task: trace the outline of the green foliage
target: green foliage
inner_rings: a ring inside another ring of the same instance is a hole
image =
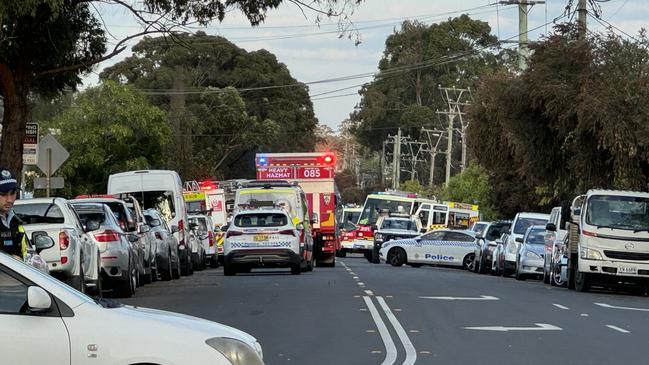
[[[145,97],[129,86],[118,85],[112,82],[105,82],[99,86],[89,89],[77,95],[73,106],[42,125],[46,128],[61,128],[61,135],[56,137],[70,153],[70,157],[63,165],[57,175],[64,177],[66,187],[62,193],[67,196],[73,196],[81,194],[105,192],[107,179],[110,174],[123,171],[163,167],[164,163],[163,149],[170,140],[170,132],[164,111],[150,104]]]
[[[491,189],[488,171],[484,168],[476,164],[471,164],[461,173],[452,177],[442,191],[442,200],[447,201],[459,202],[469,204],[475,204],[479,205],[483,219],[488,220],[492,220],[497,218],[497,214],[492,206],[491,197]]]
[[[528,70],[520,75],[503,72],[487,76],[478,89],[475,103],[469,114],[473,122],[469,128],[469,142],[479,162],[491,172],[492,200],[498,202],[501,212],[510,215],[522,209],[547,209],[590,188],[645,189],[649,173],[649,125],[646,121],[649,114],[649,43],[643,32],[638,37],[638,41],[626,40],[612,34],[591,36],[585,40],[579,39],[576,30],[569,26],[558,26],[555,34],[533,47],[534,52]]]

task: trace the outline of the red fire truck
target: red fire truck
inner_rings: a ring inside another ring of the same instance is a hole
[[[297,182],[306,194],[308,207],[314,233],[315,251],[318,266],[335,266],[335,252],[340,249],[340,241],[337,233],[336,212],[339,201],[336,195],[334,176],[335,157],[333,153],[327,152],[314,152],[310,153],[260,153],[256,155],[257,180],[284,180]]]

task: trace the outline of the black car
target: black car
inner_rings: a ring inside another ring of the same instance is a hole
[[[489,223],[488,225],[482,233],[476,236],[475,260],[475,264],[473,268],[474,272],[487,273],[491,271],[492,257],[494,250],[496,247],[496,240],[501,237],[502,234],[509,230],[512,222],[510,221],[498,221]]]

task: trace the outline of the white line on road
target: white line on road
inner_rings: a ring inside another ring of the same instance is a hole
[[[359,280],[359,277],[357,276],[353,276],[353,279],[358,280]]]
[[[630,331],[626,330],[616,326],[612,325],[607,325],[605,326],[616,331],[623,333],[630,333]]]
[[[499,298],[492,296],[481,295],[480,297],[459,297],[441,296],[437,297],[429,296],[421,296],[418,298],[425,299],[448,300],[499,300]]]
[[[375,294],[370,290],[364,290],[365,293],[370,296],[372,296]]]
[[[356,283],[360,286],[364,286],[366,285],[362,282],[358,282]]]
[[[376,325],[385,347],[386,351],[386,356],[384,360],[381,364],[384,365],[389,365],[393,364],[396,360],[397,356],[397,352],[396,347],[392,339],[386,326],[372,301],[370,297],[364,296],[363,298],[367,306]]]
[[[562,328],[549,324],[535,323],[535,327],[510,327],[498,326],[476,327],[464,327],[464,329],[472,330],[495,331],[501,332],[516,331],[561,331]]]
[[[561,309],[568,310],[569,310],[569,308],[565,306],[558,304],[553,304],[553,306],[554,306]]]
[[[603,303],[594,303],[595,305],[606,308],[619,309],[635,311],[642,311],[649,312],[649,309],[645,308],[637,308],[629,307],[615,306]]]
[[[401,341],[406,352],[406,358],[402,365],[411,365],[415,364],[417,358],[417,354],[416,350],[414,346],[410,340],[406,332],[401,325],[397,319],[394,315],[385,301],[381,296],[377,296],[376,298],[378,302],[383,309]]]

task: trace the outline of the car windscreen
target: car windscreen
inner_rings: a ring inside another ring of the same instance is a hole
[[[544,229],[534,229],[532,230],[531,230],[526,238],[525,243],[528,244],[536,244],[541,245],[545,244],[545,240],[546,230]]]
[[[250,227],[276,227],[285,226],[289,222],[287,215],[278,213],[249,213],[247,214],[241,214],[237,215],[234,219],[234,226],[245,228]]]
[[[357,223],[361,213],[360,211],[356,212],[352,211],[346,211],[343,218],[344,220],[344,222],[348,222]]]
[[[478,235],[482,234],[485,229],[487,226],[487,224],[485,223],[477,223],[472,227],[472,231],[476,233]]]
[[[375,224],[382,210],[386,210],[393,213],[401,213],[410,214],[413,203],[412,201],[394,200],[388,199],[368,198],[366,201],[358,221],[359,224],[368,225]]]
[[[641,197],[594,195],[588,199],[586,211],[586,223],[602,228],[621,229],[639,231],[645,231],[649,230],[649,199]]]
[[[513,233],[521,235],[524,235],[530,226],[541,225],[546,225],[548,219],[538,218],[519,218],[517,221],[513,230]]]
[[[174,196],[172,191],[145,191],[143,192],[133,192],[123,193],[126,194],[131,195],[137,199],[142,209],[147,209],[151,208],[156,209],[167,222],[170,222],[174,218],[176,214],[174,202]]]
[[[237,203],[239,208],[258,207],[270,207],[275,206],[283,208],[294,217],[300,217],[300,207],[298,206],[297,191],[293,190],[276,189],[260,190],[254,189],[256,190],[242,191],[240,192]]]
[[[14,213],[26,224],[60,224],[65,222],[63,214],[59,207],[53,203],[35,203],[31,204],[14,205]]]
[[[195,224],[198,226],[197,229],[199,231],[206,232],[208,231],[207,224],[206,220],[202,218],[196,217],[189,217],[188,220],[190,224],[190,225]]]
[[[414,231],[414,232],[418,231],[415,221],[410,220],[398,219],[385,219],[382,224],[381,227],[382,230],[401,230]]]
[[[491,224],[488,229],[486,235],[486,239],[490,241],[496,240],[496,239],[500,238],[505,231],[509,228],[509,224]]]

